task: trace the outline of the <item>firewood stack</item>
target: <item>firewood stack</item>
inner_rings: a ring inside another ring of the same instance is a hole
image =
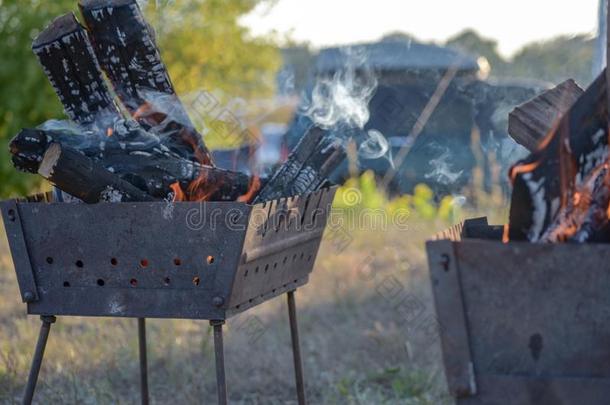
[[[511,115],[510,135],[532,151],[531,156],[511,167],[510,174],[513,186],[509,223],[505,231],[505,240],[539,242],[610,242],[610,168],[608,120],[608,71],[604,71],[589,87],[584,93],[571,81],[565,83],[516,109]]]
[[[166,199],[193,201],[230,201],[259,202],[316,191],[326,185],[326,179],[345,157],[343,145],[317,126],[309,129],[288,159],[268,180],[216,167],[211,154],[180,101],[156,44],[153,29],[147,24],[136,0],[81,0],[79,4],[85,26],[71,13],[57,18],[34,39],[32,48],[59,98],[70,121],[49,121],[35,129],[23,129],[11,142],[9,147],[13,163],[18,170],[43,176],[59,189],[88,203],[130,201],[150,201]]]

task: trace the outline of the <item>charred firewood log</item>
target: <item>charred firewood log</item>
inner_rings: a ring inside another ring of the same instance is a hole
[[[173,140],[173,150],[182,156],[206,165],[213,165],[212,158],[201,137],[191,122],[185,109],[178,98],[166,67],[162,60],[154,39],[152,28],[147,24],[136,0],[81,0],[79,4],[92,40],[97,59],[113,85],[119,98],[129,111],[147,131],[151,129],[162,136],[167,132],[169,123],[171,133],[178,134]],[[176,130],[178,124],[181,128]]]
[[[88,124],[93,122],[101,115],[120,117],[120,113],[104,80],[86,31],[77,21],[74,15],[70,13],[57,18],[38,35],[33,43],[32,48],[58,96],[68,117],[73,121],[80,124]]]
[[[535,151],[542,140],[546,137],[561,118],[578,99],[585,92],[571,79],[560,84],[554,88],[543,93],[531,100],[515,108],[509,115],[509,124],[508,133],[515,141],[531,151]]]
[[[248,175],[199,164],[181,157],[165,146],[159,138],[144,131],[137,126],[119,129],[118,124],[112,136],[89,134],[85,136],[65,130],[24,129],[10,142],[10,150],[14,166],[20,170],[31,173],[38,173],[45,153],[52,143],[57,143],[63,147],[77,150],[107,170],[114,173],[156,198],[166,198],[172,190],[171,185],[178,184],[185,194],[185,199],[192,200],[200,197],[209,200],[235,200],[249,192],[252,179]]]
[[[39,167],[38,173],[58,188],[78,198],[87,203],[97,203],[102,201],[113,202],[133,202],[154,201],[151,196],[98,164],[92,159],[69,147],[65,147],[53,142],[46,151]]]
[[[573,217],[579,212],[588,211],[589,207],[581,206],[572,209],[574,202],[578,205],[579,193],[597,169],[608,162],[608,112],[606,74],[604,71],[594,82],[562,118],[555,128],[543,142],[538,150],[512,168],[510,174],[513,181],[513,189],[507,238],[511,240],[548,241],[568,240],[576,235],[577,228],[564,225],[571,222],[579,223],[583,221]],[[593,219],[596,215],[588,216]]]
[[[309,128],[296,146],[285,163],[280,166],[261,190],[254,200],[256,203],[313,192],[324,186],[328,177],[346,157],[346,153],[341,143],[328,137],[327,131],[314,126]]]

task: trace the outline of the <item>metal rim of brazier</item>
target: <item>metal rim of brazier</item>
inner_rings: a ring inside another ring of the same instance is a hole
[[[27,303],[28,314],[41,314],[42,324],[23,398],[23,404],[31,404],[51,326],[59,315],[138,317],[138,332],[142,404],[147,405],[149,400],[145,318],[170,318],[209,319],[214,331],[218,403],[223,405],[228,403],[224,363],[222,328],[227,318],[279,295],[287,293],[298,405],[306,405],[306,399],[298,332],[294,293],[297,287],[306,284],[314,263],[328,219],[336,186],[308,195],[281,199],[253,206],[235,202],[173,203],[124,203],[87,205],[83,204],[48,203],[49,196],[32,197],[24,201],[11,200],[1,203],[2,214],[23,302]]]

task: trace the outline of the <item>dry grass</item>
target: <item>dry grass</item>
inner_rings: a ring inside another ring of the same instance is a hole
[[[308,395],[312,404],[441,404],[445,402],[438,340],[430,328],[434,312],[431,302],[423,245],[425,238],[446,225],[414,222],[409,231],[358,231],[351,234],[353,239],[340,255],[332,234],[327,234],[310,283],[296,293]],[[37,403],[88,404],[139,403],[139,387],[136,320],[130,319],[59,318],[52,330],[36,394]],[[256,404],[276,404],[295,403],[290,340],[285,300],[278,298],[230,321],[225,343],[230,403]],[[153,403],[164,404],[214,403],[216,399],[213,349],[210,328],[205,321],[151,320],[149,324],[149,355],[151,395]],[[0,402],[8,404],[19,402],[38,332],[39,319],[25,316],[25,307],[20,302],[15,276],[3,236],[0,252]]]

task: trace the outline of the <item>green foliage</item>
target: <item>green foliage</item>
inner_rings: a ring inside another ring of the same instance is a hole
[[[343,186],[338,189],[334,204],[336,208],[348,210],[385,210],[391,217],[400,212],[404,214],[408,213],[412,218],[427,221],[439,220],[449,224],[457,222],[461,216],[461,207],[453,196],[446,196],[438,204],[434,200],[434,193],[426,184],[420,184],[415,187],[412,195],[408,194],[393,198],[389,198],[378,186],[373,172],[367,171],[359,177],[349,179]]]
[[[262,3],[273,4],[268,0],[186,0],[178,2],[149,1],[144,9],[148,19],[157,32],[157,40],[179,95],[198,89],[213,91],[219,102],[223,103],[223,96],[244,98],[265,97],[273,94],[275,73],[280,66],[280,53],[269,39],[251,37],[247,29],[238,24],[240,17]],[[12,166],[6,144],[22,127],[34,127],[48,119],[65,117],[61,105],[31,50],[31,42],[38,32],[54,18],[70,11],[76,12],[77,0],[0,0],[0,83],[3,93],[0,102],[0,197],[29,193],[42,184],[37,176],[20,174]]]
[[[485,57],[491,66],[493,74],[497,72],[501,74],[506,68],[507,63],[498,52],[498,44],[496,40],[485,38],[480,35],[475,31],[471,29],[467,29],[447,40],[446,45],[464,52],[470,53],[479,56]]]
[[[518,52],[513,59],[511,66],[512,76],[537,78],[554,83],[558,83],[572,77],[582,86],[588,86],[593,79],[592,74],[593,57],[595,43],[594,39],[586,35],[562,36],[548,41],[535,43],[528,45]]]
[[[472,29],[468,29],[449,39],[445,45],[467,52],[485,57],[491,65],[491,74],[495,77],[501,77],[535,79],[556,83],[572,78],[583,86],[587,86],[592,80],[592,64],[595,42],[590,35],[561,36],[551,40],[531,43],[522,48],[511,60],[506,60],[499,54],[497,41],[483,37]]]
[[[168,67],[178,92],[183,93],[200,89],[226,94],[230,97],[257,98],[271,96],[275,89],[275,73],[280,68],[281,57],[277,48],[269,38],[252,38],[247,28],[239,24],[239,18],[253,10],[257,5],[270,2],[268,0],[184,0],[179,2],[170,2],[164,5],[151,0],[145,8],[148,20],[156,30],[158,44],[164,60]]]
[[[35,126],[48,119],[62,116],[62,108],[31,50],[32,39],[50,20],[59,15],[75,9],[76,2],[72,0],[0,0],[0,86],[2,93],[0,100],[0,185],[0,197],[18,194],[24,194],[39,186],[40,182],[36,177],[17,173],[12,166],[7,148],[8,140],[22,128]]]

